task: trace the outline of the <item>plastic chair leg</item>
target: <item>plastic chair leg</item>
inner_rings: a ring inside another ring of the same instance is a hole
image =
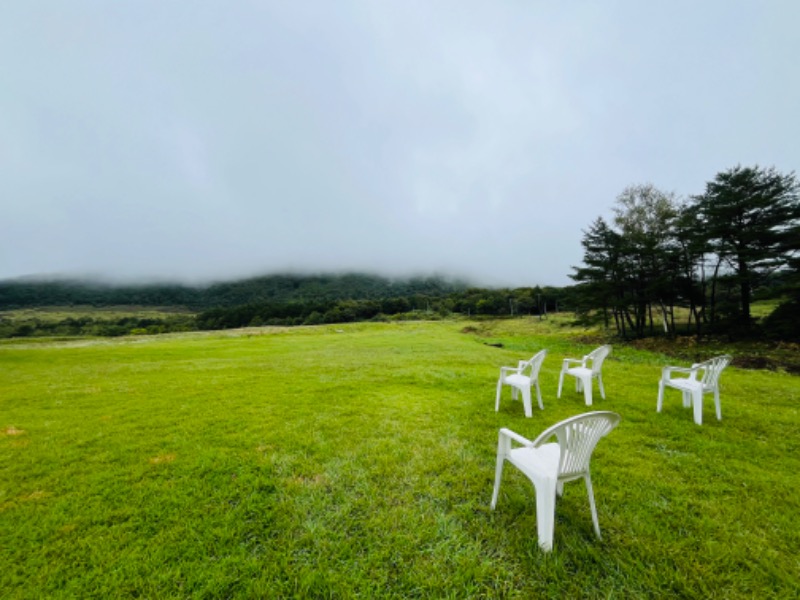
[[[499,411],[500,400],[503,382],[502,379],[499,379],[497,384],[496,395],[496,412]]]
[[[531,392],[530,387],[526,387],[521,389],[525,416],[529,418],[532,416]]]
[[[587,406],[592,406],[592,381],[590,376],[587,381],[586,379],[581,381],[584,393],[585,401]]]
[[[719,391],[717,388],[714,392],[717,419],[721,421],[721,405],[720,400]]]
[[[496,468],[495,480],[491,503],[490,507],[493,511],[495,508],[497,503],[503,470],[504,457],[500,454],[498,454]]]
[[[552,550],[555,515],[556,493],[557,483],[557,479],[542,479],[534,483],[536,494],[536,513],[538,540],[539,546],[543,551],[547,552]]]
[[[543,410],[544,409],[543,404],[541,392],[538,380],[535,383],[536,390],[537,394],[538,403],[541,410]]]
[[[605,395],[603,383],[602,378],[602,374],[599,373],[597,379],[598,377],[598,382],[599,388],[601,395],[602,398],[605,399]]]
[[[590,506],[594,528],[595,531],[598,537],[602,539],[599,524],[593,492],[593,488],[590,476],[588,474],[583,478],[585,479]]]
[[[562,368],[559,379],[559,383],[558,387],[557,398],[561,397],[563,381],[564,377],[564,371]]]
[[[702,389],[697,389],[692,392],[692,402],[694,414],[694,422],[699,425],[702,425],[702,398],[703,394]]]
[[[660,413],[662,410],[664,390],[664,385],[663,380],[659,381],[659,385],[657,401],[657,413]]]

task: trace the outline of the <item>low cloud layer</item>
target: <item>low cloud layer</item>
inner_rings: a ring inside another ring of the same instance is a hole
[[[698,194],[716,173],[740,163],[794,170],[798,164],[800,83],[791,75],[800,44],[796,31],[800,8],[795,2],[551,3],[421,2],[209,2],[191,6],[153,1],[112,3],[89,0],[65,3],[9,3],[0,9],[0,278],[52,273],[138,278],[216,279],[279,271],[361,270],[393,275],[440,273],[466,277],[484,285],[565,285],[582,256],[581,232],[599,215],[609,215],[616,196],[628,185],[647,182],[680,195]]]

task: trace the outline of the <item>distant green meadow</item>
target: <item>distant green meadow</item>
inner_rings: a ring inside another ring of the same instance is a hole
[[[660,367],[677,362],[655,351],[616,345],[604,368],[605,401],[597,393],[590,409],[568,380],[562,399],[555,398],[561,359],[586,353],[600,342],[596,333],[566,327],[557,320],[524,319],[482,322],[460,321],[373,323],[60,341],[14,339],[0,343],[0,595],[4,598],[652,598],[796,598],[800,589],[800,378],[786,373],[730,367],[722,375],[722,422],[714,417],[713,401],[706,399],[703,426],[696,426],[676,391],[668,389],[662,414],[655,412]],[[592,473],[603,540],[595,538],[584,484],[567,484],[557,507],[553,552],[544,554],[537,545],[535,495],[527,478],[507,467],[497,509],[490,511],[498,428],[508,427],[531,439],[553,422],[592,409],[618,411],[622,424],[597,446]],[[493,409],[498,368],[528,358],[543,347],[549,350],[541,375],[545,409],[527,419],[506,388],[498,413]]]

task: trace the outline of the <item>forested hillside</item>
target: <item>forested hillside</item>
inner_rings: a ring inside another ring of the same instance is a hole
[[[0,337],[153,334],[178,331],[219,329],[266,325],[287,326],[372,320],[434,318],[452,314],[498,316],[546,313],[571,306],[570,288],[537,287],[492,289],[469,287],[464,283],[439,277],[396,279],[364,274],[308,275],[279,274],[197,287],[173,284],[113,285],[87,281],[65,280],[38,281],[22,280],[0,282]],[[157,307],[161,315],[130,313],[132,307]],[[128,307],[124,313],[111,315],[106,307]]]
[[[20,279],[0,281],[0,309],[28,308],[32,307],[85,305],[98,306],[130,305],[167,307],[180,306],[196,310],[264,303],[323,303],[340,300],[372,300],[403,297],[426,296],[438,297],[468,288],[465,283],[438,277],[394,279],[369,274],[309,275],[277,274],[236,281],[222,282],[201,286],[165,284],[117,285],[87,280],[42,280]]]

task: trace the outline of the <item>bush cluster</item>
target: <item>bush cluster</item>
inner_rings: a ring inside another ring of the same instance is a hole
[[[196,330],[195,318],[191,314],[161,318],[148,318],[128,317],[113,319],[82,317],[75,318],[71,317],[56,321],[50,321],[34,318],[17,321],[9,319],[0,319],[0,338],[25,337],[57,337],[90,336],[112,337],[141,334],[155,334]]]

